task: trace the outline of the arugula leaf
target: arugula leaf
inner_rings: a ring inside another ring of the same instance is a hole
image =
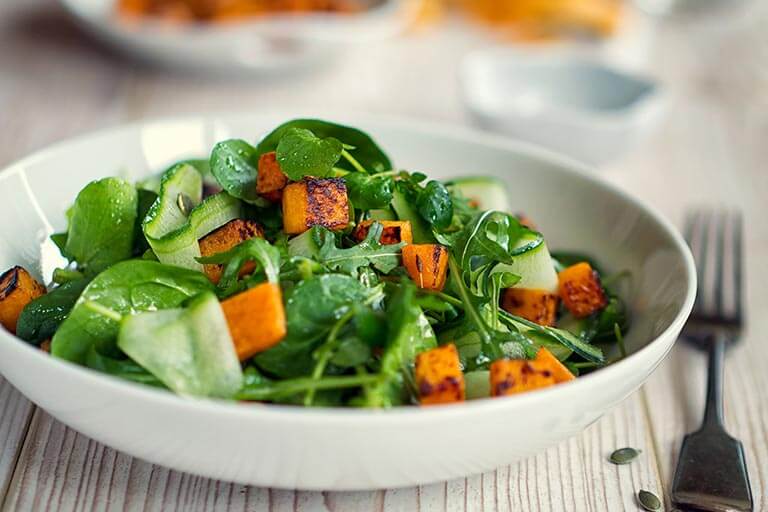
[[[60,325],[68,315],[82,292],[91,279],[84,278],[78,280],[65,283],[27,304],[22,311],[17,322],[17,336],[31,343],[38,345],[43,341],[52,337]]]
[[[69,228],[64,252],[77,262],[88,276],[93,276],[117,262],[128,259],[132,256],[138,205],[137,191],[133,185],[121,179],[115,178],[107,178],[90,183],[80,191],[69,215]]]
[[[353,172],[344,176],[350,201],[355,208],[364,211],[378,209],[382,209],[388,207],[392,201],[394,192],[394,181],[391,176],[377,175],[369,175],[358,172]]]
[[[283,173],[295,182],[306,176],[324,178],[332,176],[334,172],[333,167],[340,159],[343,147],[342,143],[334,138],[320,138],[309,130],[298,128],[289,128],[281,138],[276,150],[277,154],[277,160]]]
[[[502,319],[506,321],[508,325],[514,326],[524,332],[531,331],[540,335],[546,336],[568,348],[588,361],[600,364],[605,364],[605,358],[601,348],[589,344],[567,330],[550,327],[542,326],[521,317],[515,316],[501,310],[499,313]]]
[[[382,295],[381,288],[366,288],[350,276],[338,274],[322,274],[300,282],[286,292],[286,317],[288,332],[285,339],[270,349],[257,355],[254,360],[259,368],[271,374],[281,377],[295,377],[310,374],[315,364],[311,354],[340,318],[350,311],[353,304],[369,303]]]
[[[85,288],[68,317],[62,323],[52,339],[52,356],[82,364],[91,347],[96,346],[102,354],[119,356],[115,343],[118,332],[118,323],[91,310],[84,304],[89,301],[95,302],[122,315],[145,311],[177,307],[187,299],[202,292],[213,290],[213,285],[202,273],[146,260],[129,260],[114,265],[100,274]]]
[[[453,204],[452,199],[448,191],[444,185],[437,181],[430,181],[426,185],[419,193],[416,201],[416,205],[420,215],[436,229],[441,230],[450,226],[453,216]]]
[[[390,160],[369,135],[355,128],[315,119],[297,119],[285,123],[274,130],[259,143],[257,148],[259,155],[276,150],[285,133],[292,128],[297,128],[309,130],[318,137],[323,139],[331,137],[337,139],[343,143],[354,147],[355,160],[370,172],[376,173],[391,170],[393,166]],[[348,171],[357,171],[349,161],[342,160],[338,162],[337,166]]]
[[[366,238],[357,245],[347,249],[341,249],[336,246],[336,239],[334,234],[326,229],[318,230],[317,232],[320,242],[317,260],[332,270],[341,272],[357,277],[360,269],[371,265],[382,273],[387,274],[400,265],[399,256],[405,243],[386,245],[382,245],[379,241],[384,228],[379,222],[374,222],[370,227]]]
[[[256,184],[258,169],[259,152],[251,145],[245,141],[238,139],[232,139],[220,142],[214,146],[210,159],[210,171],[224,190],[231,195],[248,203],[263,207],[267,207],[270,203],[257,194]]]
[[[405,403],[407,399],[406,379],[410,377],[416,355],[437,346],[437,341],[433,331],[416,300],[416,288],[412,283],[404,281],[393,297],[387,309],[387,317],[389,322],[388,337],[385,351],[381,358],[380,371],[381,380],[365,389],[364,404],[369,407],[389,407]]]
[[[273,283],[278,283],[279,279],[281,254],[279,250],[262,238],[252,238],[241,243],[232,249],[226,252],[215,254],[209,257],[197,258],[198,262],[205,264],[226,264],[218,286],[223,292],[224,297],[231,295],[239,290],[238,283],[240,271],[247,262],[255,262],[257,266],[256,270],[245,280],[248,285],[262,282],[257,273],[263,272],[268,282]]]

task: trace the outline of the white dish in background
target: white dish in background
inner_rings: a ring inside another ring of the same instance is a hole
[[[400,33],[409,23],[414,13],[412,0],[381,0],[380,4],[365,12],[354,14],[310,13],[298,15],[277,15],[223,24],[171,24],[149,18],[133,20],[120,19],[115,10],[117,0],[60,0],[65,8],[83,28],[99,39],[120,51],[140,59],[177,68],[208,72],[234,72],[242,74],[267,74],[310,67],[331,58],[347,45],[388,38]]]
[[[552,247],[593,253],[610,271],[631,270],[633,289],[626,295],[633,322],[625,341],[630,355],[621,361],[569,383],[522,395],[430,408],[404,407],[389,411],[320,409],[185,399],[163,391],[122,381],[51,357],[0,329],[0,372],[25,395],[61,421],[96,440],[143,459],[180,470],[221,479],[271,487],[333,490],[387,488],[420,484],[486,471],[534,454],[580,432],[636,390],[645,381],[670,350],[691,309],[695,293],[695,272],[691,255],[680,236],[667,220],[618,189],[595,178],[581,165],[533,147],[488,134],[408,120],[387,121],[339,116],[336,120],[367,130],[401,167],[424,170],[439,178],[488,173],[507,182],[514,208],[526,212],[544,230]],[[216,116],[137,123],[66,141],[18,162],[0,173],[0,236],[0,270],[19,264],[38,275],[48,275],[58,251],[49,243],[40,245],[53,231],[65,228],[65,210],[86,182],[123,169],[129,178],[141,178],[180,158],[206,155],[216,141],[233,137],[256,139],[293,115]]]
[[[470,112],[481,126],[547,147],[593,165],[605,163],[621,156],[634,146],[655,125],[663,111],[663,97],[659,84],[653,80],[614,69],[593,59],[575,54],[534,51],[524,52],[507,49],[477,51],[466,58],[461,68],[461,81],[464,100]]]

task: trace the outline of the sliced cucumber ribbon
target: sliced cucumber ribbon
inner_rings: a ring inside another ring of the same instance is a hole
[[[195,260],[201,256],[198,239],[241,215],[241,201],[224,192],[202,199],[203,178],[195,168],[187,164],[180,164],[167,171],[162,177],[159,196],[152,206],[143,222],[143,230],[151,248],[161,263],[196,270],[202,270],[202,265]]]

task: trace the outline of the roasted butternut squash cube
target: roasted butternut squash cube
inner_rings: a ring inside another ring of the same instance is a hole
[[[416,359],[415,372],[415,378],[421,405],[430,405],[460,402],[465,400],[465,383],[457,349],[454,344],[448,344],[419,354]]]
[[[263,231],[260,225],[252,220],[234,219],[199,240],[200,250],[202,256],[206,257],[225,252],[230,250],[241,243],[249,239],[256,237],[263,237]],[[223,265],[219,264],[204,264],[204,272],[213,283],[217,284],[221,279],[223,272]],[[247,262],[240,271],[241,276],[251,273],[255,268],[253,262]]]
[[[383,229],[381,236],[379,240],[382,245],[395,245],[404,242],[410,245],[413,241],[411,225],[410,221],[367,220],[360,223],[356,228],[353,236],[358,241],[363,241],[368,235],[371,225],[376,222],[382,225]]]
[[[551,326],[555,323],[558,301],[558,296],[544,290],[534,289],[512,288],[504,290],[502,298],[502,308],[508,312],[544,326]]]
[[[448,265],[448,252],[445,246],[437,244],[410,244],[403,247],[402,252],[403,264],[410,276],[420,288],[439,291],[443,289],[446,281]]]
[[[506,396],[551,386],[563,382],[575,379],[572,373],[545,348],[540,348],[535,359],[531,360],[514,360],[504,359],[493,362],[490,367],[491,396]]]
[[[287,177],[282,171],[276,157],[276,152],[270,152],[261,155],[258,164],[257,182],[256,186],[258,194],[272,202],[280,202],[283,194],[283,190],[287,185],[289,181]]]
[[[558,277],[559,283],[559,294],[566,308],[577,318],[584,318],[602,309],[607,305],[608,301],[598,275],[586,261],[571,266],[560,272]]]
[[[0,324],[15,335],[18,319],[25,306],[35,299],[46,293],[46,288],[32,277],[25,269],[19,266],[15,266],[4,273],[0,276]]]
[[[289,184],[283,191],[282,206],[283,210],[284,230],[288,235],[294,235],[302,233],[311,227],[317,225],[325,227],[331,230],[339,230],[345,228],[349,223],[349,209],[346,185],[343,179],[334,178],[322,179],[308,177],[299,182]]]
[[[282,293],[279,285],[272,283],[262,283],[246,291],[233,296],[222,302],[222,307],[239,359],[243,361],[274,346],[284,338],[287,331],[285,313],[282,297]]]

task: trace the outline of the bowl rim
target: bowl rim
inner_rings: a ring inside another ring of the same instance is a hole
[[[77,379],[91,378],[114,393],[131,394],[132,398],[154,402],[154,406],[179,407],[190,413],[227,414],[246,420],[255,418],[313,423],[321,422],[327,426],[356,424],[362,426],[384,422],[416,422],[431,421],[435,418],[446,419],[467,413],[490,413],[500,408],[547,402],[551,397],[568,389],[574,391],[604,384],[633,368],[652,347],[682,328],[692,310],[696,294],[697,276],[693,257],[685,241],[671,223],[652,206],[636,198],[616,185],[601,179],[586,164],[533,144],[451,123],[426,121],[411,117],[348,112],[344,114],[312,111],[296,117],[296,112],[281,110],[265,110],[257,114],[223,113],[156,117],[115,125],[58,141],[0,168],[0,182],[24,170],[26,166],[48,159],[71,144],[81,144],[104,137],[113,138],[148,125],[185,122],[233,124],[261,119],[304,117],[325,117],[345,124],[368,123],[396,130],[406,126],[409,131],[445,139],[457,139],[477,145],[523,155],[558,165],[566,172],[586,181],[602,192],[613,194],[648,215],[674,247],[684,263],[687,286],[685,298],[675,317],[663,331],[638,350],[618,361],[594,372],[563,384],[534,392],[505,397],[487,398],[434,407],[400,406],[385,410],[332,407],[310,408],[276,404],[248,403],[200,398],[189,398],[116,378],[70,362],[54,358],[5,330],[0,328],[0,344],[8,344],[11,350],[55,366],[58,371]]]

